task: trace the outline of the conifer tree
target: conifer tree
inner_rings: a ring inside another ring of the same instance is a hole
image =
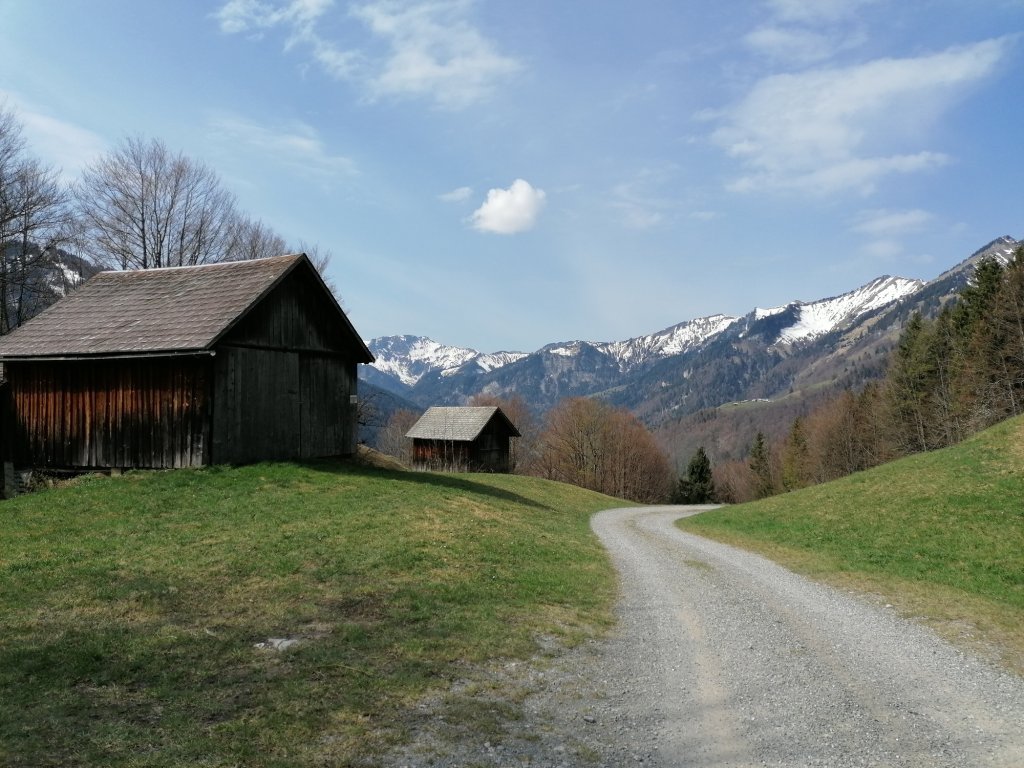
[[[674,499],[675,503],[686,504],[703,504],[713,501],[715,496],[715,487],[710,459],[702,445],[694,454],[688,465],[686,476],[680,479]]]
[[[790,491],[805,487],[811,484],[810,456],[808,440],[803,417],[797,417],[794,421],[784,444],[782,459],[782,483],[784,490]]]
[[[775,485],[772,472],[770,451],[763,431],[758,431],[750,451],[749,467],[755,478],[755,498],[759,499],[774,495],[775,491]]]

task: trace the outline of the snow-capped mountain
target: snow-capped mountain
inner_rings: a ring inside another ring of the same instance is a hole
[[[552,343],[532,353],[508,352],[486,354],[414,336],[383,337],[367,342],[378,362],[361,368],[361,376],[367,381],[424,407],[435,404],[460,404],[479,393],[501,396],[519,395],[541,412],[566,397],[598,395],[636,412],[651,425],[733,401],[790,397],[798,391],[821,393],[836,388],[855,386],[883,372],[887,353],[912,311],[934,312],[968,280],[977,261],[988,255],[1005,260],[1020,243],[1008,237],[994,241],[931,282],[885,275],[843,295],[812,301],[798,301],[768,309],[755,309],[740,318],[721,314],[683,322],[652,334],[616,342],[577,341]]]
[[[367,343],[376,360],[372,367],[378,372],[394,378],[407,387],[414,387],[425,375],[434,374],[447,375],[459,370],[469,363],[485,373],[525,357],[527,353],[511,352],[501,352],[486,354],[470,349],[442,344],[425,337],[403,335],[377,338]]]
[[[883,276],[856,290],[839,296],[808,303],[797,301],[784,306],[771,309],[755,309],[755,318],[759,320],[789,312],[797,319],[779,330],[778,342],[790,344],[822,337],[854,321],[866,313],[876,310],[896,302],[920,290],[926,284],[921,280]]]
[[[376,360],[372,367],[380,373],[390,375],[407,387],[415,387],[424,377],[432,375],[449,378],[467,370],[468,365],[475,372],[487,373],[529,357],[525,352],[502,352],[487,354],[466,348],[447,346],[428,338],[404,335],[372,339],[367,343]],[[787,314],[793,321],[779,329],[776,343],[793,343],[810,340],[827,334],[869,312],[897,301],[921,288],[923,281],[885,276],[845,295],[808,303],[797,301],[774,309],[755,309],[751,316],[757,320]],[[533,353],[568,358],[578,357],[584,348],[595,351],[612,359],[621,372],[628,373],[657,359],[681,355],[699,349],[744,318],[718,314],[683,322],[653,334],[615,342],[570,341],[550,344]]]

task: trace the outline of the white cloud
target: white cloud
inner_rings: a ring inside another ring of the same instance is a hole
[[[865,37],[860,31],[824,32],[803,28],[770,25],[756,29],[745,36],[744,41],[752,50],[774,60],[804,65],[825,61],[841,51],[851,49],[863,44]]]
[[[473,191],[471,187],[463,186],[455,189],[449,192],[439,195],[439,200],[446,202],[461,202],[467,199],[471,196]]]
[[[355,175],[357,171],[354,162],[348,157],[330,153],[314,128],[298,121],[292,121],[283,126],[269,127],[236,115],[218,114],[209,119],[208,123],[213,135],[234,146],[244,146],[258,153],[262,159],[284,165],[302,177],[329,180]]]
[[[919,209],[903,211],[871,210],[861,212],[857,218],[857,222],[853,227],[853,231],[878,238],[885,238],[914,233],[922,231],[930,225],[934,218],[930,212]]]
[[[502,234],[513,234],[529,230],[534,226],[547,197],[543,190],[535,188],[525,180],[516,179],[508,189],[489,189],[486,200],[472,215],[470,220],[474,228],[480,231]]]
[[[266,0],[229,0],[213,15],[224,34],[247,34],[258,39],[268,30],[279,27],[288,32],[284,50],[305,50],[330,77],[361,83],[371,98],[410,96],[428,98],[441,107],[459,109],[487,97],[499,81],[523,69],[520,61],[504,55],[468,20],[471,0],[375,0],[352,6],[347,15],[330,16],[334,0],[293,0],[289,3]],[[344,22],[347,18],[359,21],[373,34],[367,45],[377,44],[373,51],[342,46],[322,31],[328,20]]]
[[[16,119],[23,127],[23,134],[31,154],[37,156],[48,165],[58,168],[67,180],[77,179],[84,167],[106,151],[106,143],[99,135],[77,125],[51,117],[41,108],[23,99],[16,93],[0,90],[0,109],[7,108],[13,111]]]
[[[915,58],[877,60],[853,67],[816,69],[800,73],[770,76],[759,81],[742,101],[716,114],[721,124],[711,139],[751,171],[730,186],[737,190],[777,187],[829,192],[851,189],[869,193],[880,179],[892,173],[908,173],[941,166],[950,159],[942,153],[904,147],[920,138],[965,91],[993,73],[1009,51],[1010,39],[1000,38]]]
[[[266,2],[262,0],[228,0],[214,16],[218,21],[223,32],[230,34],[256,32],[283,24],[308,28],[333,5],[333,0],[293,0],[283,3]]]
[[[522,65],[514,59],[499,54],[492,43],[464,18],[470,4],[462,0],[436,0],[411,4],[385,0],[358,6],[352,13],[367,24],[371,31],[390,45],[389,55],[369,82],[376,96],[399,95],[427,95],[441,106],[457,108],[465,106],[488,95],[496,81],[519,71]]]
[[[864,7],[878,0],[768,0],[767,5],[780,20],[791,22],[810,24],[831,23],[854,17]]]

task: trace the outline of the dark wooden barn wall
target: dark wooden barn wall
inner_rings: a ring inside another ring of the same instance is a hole
[[[503,433],[497,434],[484,432],[474,441],[452,441],[413,439],[413,464],[440,470],[459,470],[497,472],[508,472],[510,467],[510,444],[508,435]]]
[[[355,395],[356,379],[355,365],[340,357],[310,353],[300,355],[301,412],[302,455],[307,458],[328,456],[349,455],[355,452],[357,438],[357,424],[355,407],[351,402],[351,396]]]
[[[0,379],[0,463],[13,460],[12,450],[13,450],[12,436],[14,432],[14,426],[12,406],[10,398],[10,389],[6,381]],[[2,486],[3,481],[0,477],[0,491],[4,490]]]
[[[462,471],[471,469],[473,458],[473,443],[466,441],[450,441],[415,438],[413,442],[413,463],[417,466],[424,466],[434,470]]]
[[[270,349],[286,349],[290,351],[348,352],[350,343],[339,330],[338,311],[315,281],[318,279],[303,268],[292,273],[240,321],[223,339],[223,343],[242,346],[246,345]]]
[[[209,357],[13,363],[7,365],[14,414],[14,462],[20,466],[47,467],[129,467],[172,468],[204,465],[210,444],[205,411],[209,403],[210,371]]]
[[[352,361],[351,341],[339,329],[337,309],[324,294],[316,276],[301,268],[290,275],[242,319],[218,344],[213,413],[213,461],[217,463],[240,463],[270,459],[283,460],[348,455],[355,451],[357,434],[355,411],[349,399],[357,393],[356,363]]]
[[[214,402],[212,460],[217,463],[241,463],[263,460],[286,460],[351,454],[355,449],[355,420],[349,396],[354,391],[355,365],[336,355],[291,352],[245,347],[221,347],[217,354]]]

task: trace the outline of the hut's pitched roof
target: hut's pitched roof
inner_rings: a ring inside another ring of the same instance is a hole
[[[506,423],[511,436],[519,437],[520,433],[499,407],[444,407],[436,406],[428,409],[407,433],[406,437],[433,440],[456,441],[473,441],[479,436],[493,418],[498,417]]]
[[[291,271],[304,262],[313,269],[304,253],[254,260],[151,270],[102,272],[34,318],[0,340],[0,359],[189,353],[207,350]],[[366,352],[367,363],[372,357],[339,306],[338,314]]]

